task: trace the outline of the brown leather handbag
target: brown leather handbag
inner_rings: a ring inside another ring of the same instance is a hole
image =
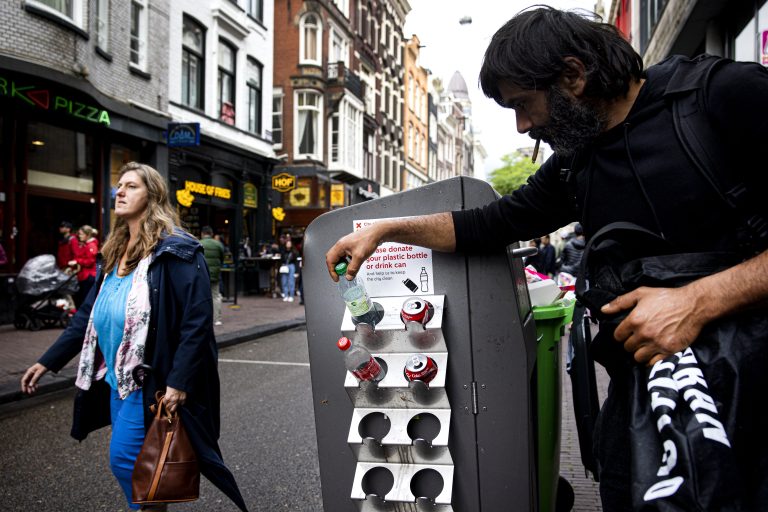
[[[150,407],[155,416],[146,435],[142,448],[136,460],[132,476],[132,502],[139,504],[168,503],[193,501],[199,498],[200,471],[196,455],[177,412],[171,414],[167,411],[163,394],[159,391],[156,395],[157,404]]]

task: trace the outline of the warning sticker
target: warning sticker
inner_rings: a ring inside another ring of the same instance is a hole
[[[358,275],[364,282],[369,295],[373,297],[388,296],[406,296],[413,295],[434,294],[434,285],[432,255],[432,250],[418,246],[387,242],[380,245],[374,253],[363,264]],[[389,219],[353,220],[353,230],[357,231],[376,222]]]

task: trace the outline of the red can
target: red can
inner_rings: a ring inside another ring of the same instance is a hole
[[[431,382],[439,371],[436,362],[431,358],[423,354],[415,354],[406,361],[404,372],[405,378],[409,381],[414,381],[418,380],[427,383]]]
[[[404,302],[402,308],[400,316],[403,323],[411,321],[417,322],[425,326],[433,316],[434,308],[431,303],[418,297],[411,297]]]

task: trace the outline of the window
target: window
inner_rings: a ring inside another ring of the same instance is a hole
[[[21,3],[22,5],[26,4],[29,8],[47,13],[73,24],[79,28],[83,28],[83,21],[84,0],[27,0]]]
[[[295,155],[299,157],[314,158],[318,160],[322,160],[321,147],[322,134],[320,131],[321,127],[322,109],[321,96],[319,93],[307,91],[296,91],[296,113],[295,117],[298,121],[297,128],[294,133],[295,148]]]
[[[664,8],[667,4],[667,0],[640,0],[640,38],[641,52],[645,51],[657,25],[661,18]]]
[[[338,29],[332,27],[330,39],[331,43],[331,48],[329,58],[329,63],[344,62],[345,66],[349,67],[349,43]]]
[[[408,106],[411,111],[414,111],[415,107],[414,106],[414,86],[413,77],[409,72],[408,79],[408,88],[407,92],[408,96],[408,101],[409,105]]]
[[[45,5],[69,18],[74,18],[73,0],[35,0],[39,3]]]
[[[248,91],[248,130],[257,134],[261,133],[262,119],[262,65],[254,59],[248,57],[247,62],[247,75],[246,80]]]
[[[263,0],[247,0],[247,13],[251,16],[259,21],[263,21]]]
[[[333,0],[333,4],[340,10],[345,17],[349,18],[349,0]]]
[[[110,26],[109,19],[110,13],[109,4],[109,0],[97,0],[95,4],[95,24],[96,42],[97,46],[106,52],[109,52],[109,34]]]
[[[320,65],[322,60],[322,54],[321,56],[322,47],[321,43],[322,39],[322,29],[318,17],[314,14],[310,13],[301,20],[300,29],[300,63],[310,63]]]
[[[407,131],[407,144],[406,148],[412,159],[413,157],[413,152],[412,152],[414,133],[414,128],[412,123],[409,123]]]
[[[205,29],[186,15],[183,20],[182,55],[182,103],[187,106],[201,110],[204,110],[204,85],[205,63]]]
[[[283,135],[283,95],[281,89],[277,89],[273,91],[272,114],[272,141],[276,148],[282,147]]]
[[[223,40],[219,40],[218,51],[218,115],[220,120],[230,125],[235,125],[235,62],[236,50],[228,43]]]
[[[142,70],[146,70],[147,62],[147,15],[146,0],[132,0],[130,14],[131,18],[130,23],[130,63]]]
[[[362,105],[345,98],[340,103],[338,112],[334,113],[330,120],[330,163],[358,172],[362,165],[363,130],[362,117]]]

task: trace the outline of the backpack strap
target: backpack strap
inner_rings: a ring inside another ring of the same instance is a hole
[[[728,159],[720,134],[716,133],[707,115],[706,91],[713,72],[730,60],[710,55],[702,55],[694,59],[681,61],[669,82],[663,96],[672,100],[674,128],[684,150],[701,174],[720,198],[743,222],[744,235],[739,238],[743,249],[753,252],[768,239],[768,223],[762,215],[754,213],[754,208],[750,203],[745,183],[736,172],[723,172]]]

